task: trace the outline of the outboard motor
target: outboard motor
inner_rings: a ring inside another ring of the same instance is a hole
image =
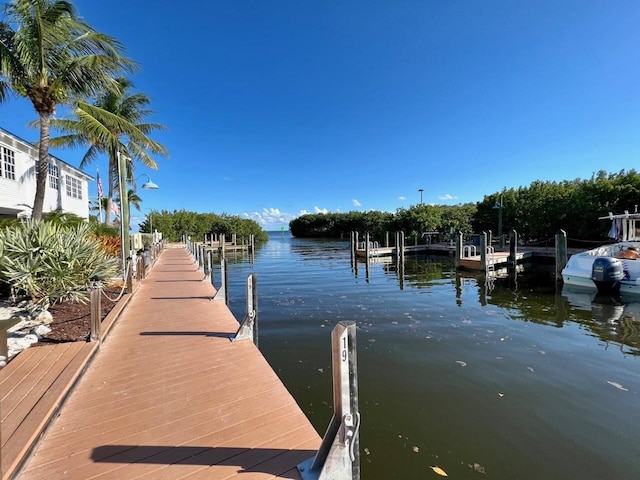
[[[619,259],[611,257],[599,257],[594,260],[592,267],[592,272],[591,277],[596,286],[599,293],[615,293],[619,292],[621,280],[625,277],[623,262]]]

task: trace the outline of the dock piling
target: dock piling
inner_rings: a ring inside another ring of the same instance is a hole
[[[212,300],[215,301],[224,301],[228,306],[228,296],[227,289],[228,279],[227,264],[228,260],[225,258],[221,258],[220,269],[221,278],[220,287],[216,292]]]
[[[247,277],[246,292],[246,306],[247,312],[236,333],[231,339],[233,342],[249,339],[258,347],[258,317],[257,304],[258,300],[257,293],[257,273],[253,273]]]
[[[518,235],[516,230],[512,229],[510,232],[510,252],[509,261],[514,268],[517,263],[517,253]]]
[[[99,283],[100,282],[92,281],[90,287],[90,305],[91,309],[90,324],[90,341],[97,341],[101,343],[101,301],[102,289]]]
[[[565,230],[559,230],[555,236],[555,247],[556,269],[556,282],[562,282],[562,271],[566,265],[568,256],[567,253],[567,238]]]
[[[482,271],[487,271],[488,262],[487,255],[488,251],[487,244],[487,232],[483,232],[480,236],[480,246],[481,268]]]
[[[360,480],[359,428],[360,424],[360,414],[358,408],[356,345],[356,324],[352,321],[345,321],[337,324],[331,334],[332,344],[332,350],[334,413],[317,455],[298,465],[298,469],[303,480],[329,480],[333,479],[348,480]]]
[[[457,269],[460,265],[460,260],[462,259],[463,255],[463,235],[462,231],[458,231],[456,235],[455,236],[455,265]]]

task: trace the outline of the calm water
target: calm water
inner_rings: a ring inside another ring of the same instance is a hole
[[[273,231],[269,242],[259,249],[252,264],[247,256],[229,257],[230,307],[238,319],[245,315],[245,277],[254,271],[258,274],[260,348],[322,436],[332,416],[330,332],[338,320],[357,321],[358,362],[361,426],[360,443],[363,480],[439,478],[429,466],[439,466],[455,479],[639,479],[640,471],[640,304],[592,303],[592,297],[578,292],[557,292],[548,270],[522,272],[517,277],[488,284],[475,276],[459,277],[449,257],[407,257],[404,272],[398,272],[393,263],[373,263],[367,277],[364,263],[351,265],[348,242],[295,239]]]

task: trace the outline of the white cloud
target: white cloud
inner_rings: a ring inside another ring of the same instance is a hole
[[[450,200],[456,200],[458,197],[450,195],[451,194],[445,194],[447,195],[437,197],[441,200],[447,201]]]
[[[241,215],[245,218],[251,219],[257,222],[263,227],[267,228],[276,226],[279,227],[284,225],[288,225],[290,221],[298,217],[309,214],[310,212],[304,209],[300,210],[297,215],[295,214],[283,212],[276,208],[264,208],[260,213],[260,211],[246,212]],[[314,211],[315,214],[325,214],[330,213],[328,209],[315,206]]]
[[[263,208],[262,212],[255,211],[243,214],[244,217],[254,220],[262,226],[272,226],[276,225],[278,226],[287,225],[293,219],[297,217],[293,214],[282,212],[276,208]]]
[[[361,203],[356,199],[352,199],[352,202],[355,207],[360,207],[361,205]]]
[[[406,199],[407,198],[403,196],[399,196],[397,199],[401,201],[405,201]]]

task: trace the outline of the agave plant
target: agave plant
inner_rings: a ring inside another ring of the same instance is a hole
[[[0,231],[0,251],[2,255],[0,266],[0,279],[29,295],[33,302],[33,309],[47,310],[50,305],[68,300],[84,303],[88,300],[88,287],[92,278],[109,278],[117,274],[118,260],[108,255],[93,236],[87,223],[76,225],[66,225],[55,222],[46,222],[35,220],[28,220]]]

